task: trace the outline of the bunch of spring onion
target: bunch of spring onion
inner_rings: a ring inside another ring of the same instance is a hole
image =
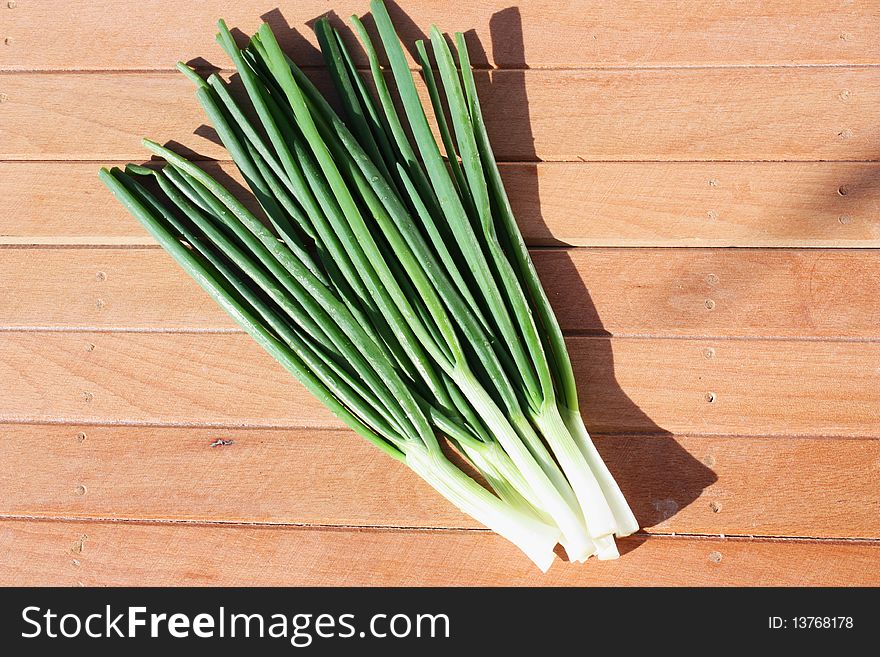
[[[317,22],[316,33],[343,111],[340,115],[282,49],[265,23],[241,50],[221,20],[218,41],[236,66],[247,100],[235,98],[217,74],[204,79],[184,64],[178,68],[195,83],[197,98],[260,205],[259,217],[200,167],[151,140],[143,143],[167,163],[160,168],[137,166],[101,171],[102,180],[180,265],[264,348],[349,427],[389,455],[405,463],[458,508],[519,546],[543,571],[551,565],[558,542],[572,560],[616,558],[615,536],[632,534],[638,526],[620,490],[598,454],[582,422],[572,368],[560,328],[539,281],[509,204],[487,135],[463,35],[455,34],[456,54],[439,31],[432,27],[429,44],[415,43],[428,100],[423,104],[386,7],[378,0],[371,7],[391,73],[387,81],[375,46],[359,18],[351,18],[370,63],[370,77],[359,73],[341,36],[325,19]],[[401,102],[397,108],[387,82],[392,78]],[[431,130],[432,115],[443,150]]]

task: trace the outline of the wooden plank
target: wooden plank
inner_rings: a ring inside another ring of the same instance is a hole
[[[43,327],[60,328],[91,327],[101,329],[125,328],[139,329],[239,330],[237,326],[216,303],[159,248],[115,249],[40,249],[5,249],[0,267],[0,277],[9,292],[0,323],[13,327]]]
[[[617,335],[748,336],[851,338],[879,338],[880,310],[874,300],[880,297],[880,269],[876,266],[878,251],[870,250],[556,249],[534,251],[532,255],[564,330]],[[5,280],[6,302],[0,310],[0,328],[28,328],[124,330],[237,330],[233,321],[164,253],[156,248],[127,249],[38,249],[7,249],[0,264],[0,279]],[[853,285],[853,272],[858,272],[858,285]]]
[[[880,431],[880,419],[875,393],[880,385],[880,342],[826,342],[811,340],[716,340],[574,337],[569,342],[588,425],[594,433],[663,433],[683,434],[876,436]],[[71,332],[7,332],[0,335],[0,422],[61,422],[184,425],[337,427],[339,423],[244,334],[85,333]]]
[[[686,537],[630,538],[620,542],[626,553],[620,560],[579,564],[557,561],[544,576],[509,543],[490,532],[323,529],[111,523],[0,521],[0,585],[60,586],[137,585],[223,585],[227,586],[330,585],[412,585],[435,586],[529,585],[619,586],[624,585],[781,585],[799,586],[880,584],[880,572],[876,567],[880,545],[868,542],[822,542],[692,538]]]
[[[662,249],[633,249],[582,249],[535,251],[535,263],[561,323],[565,330],[633,334],[744,337],[757,336],[877,338],[880,310],[874,300],[880,296],[880,270],[877,250]]]
[[[410,43],[434,22],[444,30],[475,30],[487,60],[500,67],[650,66],[732,64],[877,63],[880,57],[874,36],[880,29],[880,19],[869,3],[848,3],[844,8],[816,0],[749,5],[699,0],[683,3],[670,0],[653,3],[649,21],[640,2],[585,1],[560,3],[538,0],[521,1],[516,9],[499,0],[482,0],[454,6],[437,0],[406,4],[407,19],[396,7],[391,12],[406,43]],[[216,0],[157,8],[157,2],[117,1],[105,7],[85,0],[18,0],[14,12],[3,7],[0,20],[11,42],[0,54],[0,67],[7,69],[125,69],[170,68],[176,59],[198,57],[220,60],[219,50],[213,40],[216,19],[220,17],[251,34],[263,15],[277,32],[282,44],[298,61],[309,64],[321,63],[313,36],[306,23],[328,11],[323,0],[303,0],[279,12],[272,3]],[[367,0],[342,0],[332,3],[341,18],[369,11]]]
[[[407,469],[349,431],[205,429],[31,425],[5,425],[0,436],[0,495],[2,516],[181,521],[242,522],[322,525],[439,528],[480,528]],[[874,483],[880,457],[880,441],[871,439],[627,436],[596,436],[596,443],[646,532],[657,533],[842,538],[880,538],[880,496]]]
[[[497,71],[477,73],[477,82],[495,152],[499,160],[529,161],[534,160],[875,160],[880,139],[880,78],[872,68],[847,67],[702,69]],[[188,81],[178,74],[162,72],[140,73],[0,73],[0,88],[6,99],[0,106],[0,159],[70,159],[101,160],[145,157],[139,143],[142,136],[181,142],[208,157],[222,157],[223,149],[205,137],[191,134],[205,122]]]
[[[512,204],[529,244],[567,244],[579,246],[742,246],[880,247],[880,164],[836,162],[606,163],[571,163],[505,164],[501,166]],[[0,195],[8,211],[0,213],[0,244],[151,244],[146,233],[107,192],[96,176],[97,164],[90,162],[20,162],[0,162]],[[204,165],[213,174],[241,182],[235,167],[228,162]]]
[[[526,239],[533,244],[568,244],[578,246],[677,246],[754,247],[880,246],[880,172],[875,164],[858,163],[694,162],[546,163],[503,166],[507,189]]]

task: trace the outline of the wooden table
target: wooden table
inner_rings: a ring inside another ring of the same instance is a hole
[[[625,554],[617,563],[557,564],[544,577],[503,540],[479,528],[411,474],[345,430],[232,324],[114,202],[95,177],[99,165],[146,158],[139,137],[178,141],[230,172],[222,150],[209,139],[189,83],[171,69],[177,58],[228,65],[213,40],[216,17],[252,33],[263,14],[295,57],[322,75],[308,22],[333,6],[340,16],[367,11],[367,0],[301,0],[274,11],[272,2],[206,0],[201,3],[73,0],[4,0],[0,8],[0,245],[0,327],[0,584],[568,584],[880,584],[880,268],[876,249],[880,244],[880,10],[875,2],[658,2],[650,12],[639,2],[524,0],[519,10],[493,0],[458,5],[420,0],[394,12],[407,39],[434,22],[448,30],[471,30],[472,57],[487,70],[478,75],[489,127],[525,234],[568,336],[591,430],[645,529],[621,544]]]

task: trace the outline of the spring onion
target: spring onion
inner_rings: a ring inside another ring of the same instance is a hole
[[[581,418],[573,372],[564,339],[515,221],[489,142],[464,39],[457,33],[454,50],[439,29],[431,28],[429,44],[416,42],[416,52],[429,99],[424,104],[384,3],[371,2],[380,41],[375,44],[357,16],[351,19],[371,66],[366,80],[354,65],[347,44],[325,18],[316,23],[317,37],[342,110],[339,114],[283,50],[266,24],[240,49],[222,20],[217,40],[233,62],[246,92],[239,100],[216,73],[204,78],[183,63],[177,66],[196,86],[197,98],[260,206],[255,213],[197,164],[151,140],[143,144],[166,162],[158,168],[134,165],[100,170],[101,180],[137,220],[234,320],[345,424],[388,455],[404,463],[462,511],[514,543],[544,572],[551,566],[559,542],[572,560],[616,558],[615,536],[628,536],[639,527],[619,488],[595,448]],[[393,81],[401,104],[394,103],[388,82]],[[379,65],[382,50],[391,70]]]

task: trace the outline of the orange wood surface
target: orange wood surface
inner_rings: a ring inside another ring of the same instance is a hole
[[[880,321],[880,278],[876,251],[869,249],[731,249],[586,248],[532,250],[532,256],[564,331],[625,336],[844,338],[877,338]],[[6,283],[6,302],[0,309],[0,329],[86,329],[108,331],[173,329],[181,331],[237,331],[235,323],[159,248],[62,249],[58,248],[7,249],[0,265],[0,276]],[[862,272],[857,286],[847,283],[849,271]],[[760,270],[760,279],[751,273]]]
[[[452,530],[344,529],[313,527],[283,527],[81,522],[0,521],[0,584],[101,585],[110,582],[122,585],[370,585],[469,586],[481,585],[590,586],[659,585],[696,586],[762,584],[814,586],[839,584],[880,585],[876,546],[873,542],[853,541],[752,540],[691,537],[626,538],[620,542],[625,559],[592,563],[590,568],[557,560],[545,576],[519,556],[512,545],[490,532]]]
[[[536,163],[502,164],[501,170],[524,235],[530,244],[591,246],[880,247],[880,164],[843,162],[616,162],[564,163]],[[29,162],[0,162],[0,194],[9,212],[0,213],[0,244],[82,244],[133,245],[151,243],[145,232],[104,189],[96,175],[96,162]],[[204,165],[214,175],[228,174],[241,180],[229,162]],[[146,156],[135,147],[131,155],[136,159]]]
[[[177,60],[228,67],[213,37],[217,17],[249,33],[263,18],[280,31],[281,44],[319,80],[327,81],[307,23],[331,9],[341,18],[368,11],[368,0],[305,0],[293,4],[224,0],[202,2],[17,0],[0,6],[0,286],[0,585],[880,585],[880,216],[880,13],[873,2],[774,1],[766,3],[660,2],[648,13],[641,2],[521,0],[519,8],[494,0],[453,5],[435,0],[415,0],[391,11],[409,40],[431,24],[468,33],[487,121],[518,220],[569,341],[589,428],[644,529],[623,542],[618,562],[556,563],[544,577],[510,545],[455,509],[409,471],[350,433],[225,317],[112,199],[96,178],[98,166],[146,159],[140,137],[183,143],[220,176],[241,179],[211,136],[188,82],[172,70]]]
[[[478,529],[479,524],[454,508],[402,464],[390,463],[379,451],[345,430],[128,427],[123,426],[3,424],[0,456],[7,467],[0,475],[6,517],[18,517],[215,522],[256,522],[278,524]],[[875,485],[880,444],[872,439],[837,440],[826,437],[675,436],[659,433],[651,435],[598,435],[595,442],[648,533],[751,535],[784,537],[801,533],[816,537],[880,538],[877,522],[880,494]],[[779,470],[789,471],[790,484],[779,486]]]
[[[642,2],[605,0],[566,2],[482,0],[453,4],[443,0],[417,0],[388,8],[406,42],[420,38],[432,23],[450,31],[473,31],[471,44],[481,43],[486,61],[500,67],[627,67],[748,64],[763,65],[880,63],[880,48],[875,37],[880,28],[880,17],[870,1],[827,3],[822,0],[774,1],[754,5],[750,3],[720,3],[714,0],[659,0],[647,14]],[[169,57],[214,57],[219,51],[214,38],[217,17],[251,34],[264,19],[278,32],[280,41],[298,61],[315,66],[321,62],[316,40],[306,24],[332,10],[343,25],[351,14],[366,15],[370,6],[361,0],[299,0],[292,6],[266,0],[213,0],[169,5],[161,0],[115,0],[107,6],[86,0],[16,0],[15,12],[0,14],[10,45],[0,51],[0,67],[13,70],[54,69],[170,69]]]
[[[581,161],[848,160],[875,161],[880,159],[880,82],[873,67],[718,67],[714,68],[497,70],[474,75],[495,155],[502,161]],[[177,142],[208,158],[226,157],[223,150],[203,129],[193,134],[205,121],[191,82],[176,72],[70,72],[0,72],[5,99],[0,106],[0,159],[62,159],[103,160],[149,158],[139,139]],[[326,74],[319,69],[314,77],[326,87]]]
[[[817,435],[867,437],[880,433],[880,413],[875,402],[880,382],[880,342],[758,339],[735,340],[701,339],[572,337],[569,346],[589,429],[599,433],[658,432],[716,434]],[[338,427],[342,424],[245,334],[153,332],[12,331],[0,333],[0,422],[34,422],[125,423],[179,426]]]

